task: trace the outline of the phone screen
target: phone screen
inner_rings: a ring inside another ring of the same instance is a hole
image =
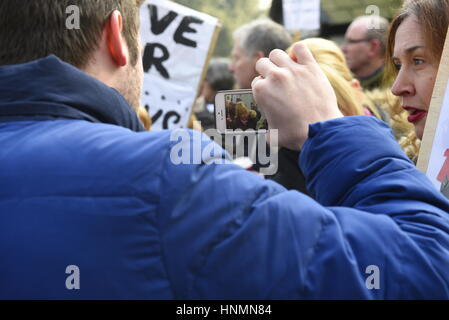
[[[233,130],[240,129],[243,130],[268,130],[268,124],[266,119],[254,100],[252,93],[231,93],[223,95],[225,99],[226,121],[226,130]]]

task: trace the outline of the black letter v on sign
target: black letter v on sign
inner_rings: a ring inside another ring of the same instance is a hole
[[[171,11],[160,20],[158,20],[158,8],[154,5],[149,4],[151,5],[147,6],[149,7],[151,24],[151,30],[154,35],[158,35],[164,32],[167,28],[173,21],[178,15],[176,12]]]

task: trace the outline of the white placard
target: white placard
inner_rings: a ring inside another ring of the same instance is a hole
[[[310,30],[320,30],[320,0],[283,0],[283,9],[284,25],[286,29],[291,31]]]
[[[443,102],[441,108],[432,148],[431,149],[430,158],[427,171],[427,176],[431,179],[435,186],[449,197],[449,82],[446,87],[446,90]]]
[[[141,6],[141,36],[144,53],[143,57],[144,71],[144,85],[142,95],[142,104],[149,109],[153,122],[152,130],[184,128],[187,126],[203,71],[206,63],[212,40],[216,32],[219,21],[215,18],[167,0],[148,0]]]
[[[449,199],[449,31],[448,31],[434,88],[431,103],[429,108],[422,142],[417,167],[425,173],[435,186],[438,189]]]

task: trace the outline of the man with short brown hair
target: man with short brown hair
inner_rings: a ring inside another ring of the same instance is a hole
[[[136,112],[140,105],[140,93],[142,84],[141,57],[139,45],[139,8],[143,0],[79,0],[75,1],[67,0],[58,0],[57,5],[51,0],[16,1],[5,0],[0,2],[0,11],[2,15],[0,22],[0,66],[25,63],[45,57],[52,54],[80,69],[116,89],[128,100]],[[67,9],[74,4],[79,8],[80,28],[68,29],[66,23],[70,16]],[[115,71],[115,66],[121,67]]]
[[[0,21],[0,29],[4,31],[0,33],[0,65],[19,64],[45,57],[50,54],[54,54],[63,60],[79,68],[83,68],[87,66],[95,49],[99,46],[105,24],[113,11],[118,10],[122,26],[123,35],[130,53],[130,61],[132,65],[136,65],[139,54],[137,43],[139,31],[138,9],[144,0],[79,0],[75,1],[67,0],[58,0],[58,5],[55,5],[55,1],[42,0],[24,1],[10,1],[6,0],[0,2],[0,11],[3,15]],[[66,25],[69,17],[70,9],[75,3],[80,12],[80,22],[81,28],[68,29]]]

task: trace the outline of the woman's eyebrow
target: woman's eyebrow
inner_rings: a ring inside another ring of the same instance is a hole
[[[418,49],[422,49],[425,47],[423,46],[418,45],[416,46],[415,46],[408,48],[405,50],[406,54],[409,54],[413,52]]]
[[[415,51],[419,49],[423,49],[426,47],[419,45],[415,46],[413,46],[406,49],[405,50],[405,54],[408,55],[409,55]],[[394,56],[391,57],[392,60],[399,59],[398,57]]]

